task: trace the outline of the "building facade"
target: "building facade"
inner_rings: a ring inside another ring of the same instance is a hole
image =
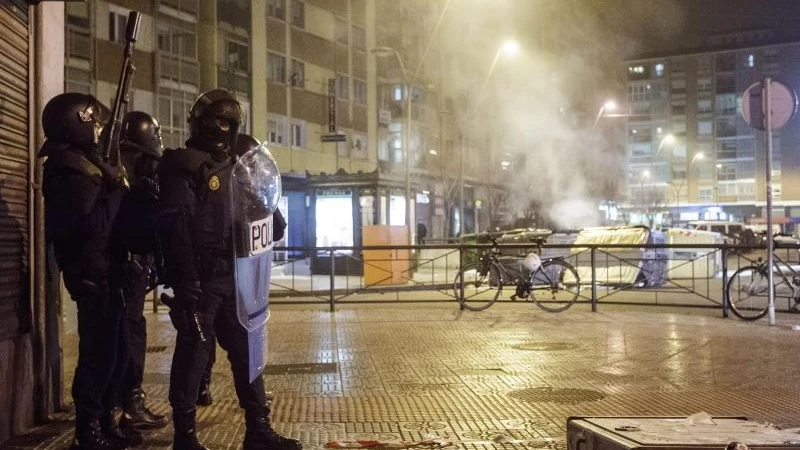
[[[452,183],[442,183],[442,172],[452,172],[452,160],[445,168],[435,157],[454,151],[458,132],[445,108],[445,99],[431,87],[440,83],[441,55],[435,47],[421,62],[442,2],[372,0],[213,0],[153,0],[149,1],[115,0],[66,3],[66,90],[90,92],[109,104],[114,97],[128,11],[134,9],[144,14],[133,60],[137,66],[128,108],[152,113],[160,122],[166,148],[181,146],[187,136],[186,116],[190,106],[200,92],[220,86],[236,93],[248,115],[244,130],[267,143],[282,172],[284,191],[281,207],[287,212],[288,228],[284,245],[299,247],[360,245],[360,229],[367,225],[411,225],[410,237],[414,243],[417,223],[423,224],[428,237],[445,237],[459,232],[460,207],[452,204]],[[390,48],[397,56],[384,57],[371,49]],[[405,105],[411,104],[410,118]]]
[[[656,56],[626,61],[628,118],[626,132],[628,217],[631,222],[668,225],[693,220],[736,220],[755,224],[764,223],[766,195],[766,135],[747,124],[742,117],[742,96],[748,87],[768,76],[794,89],[800,86],[800,60],[796,56],[800,48],[800,42],[773,43],[768,29],[714,36],[707,41],[708,49],[691,53]],[[794,222],[800,221],[800,134],[797,119],[793,119],[781,129],[773,132],[772,190],[776,223],[786,223],[785,231],[792,231]]]

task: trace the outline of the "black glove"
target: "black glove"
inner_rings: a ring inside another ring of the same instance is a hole
[[[285,230],[287,224],[280,210],[276,208],[273,214],[273,242],[278,242],[283,238]]]
[[[136,181],[134,190],[141,196],[152,201],[157,201],[159,197],[160,192],[158,183],[154,179],[147,177],[139,177]]]
[[[90,154],[87,157],[92,163],[100,169],[104,183],[110,190],[125,189],[129,188],[126,171],[122,164],[113,165],[99,158],[95,155]]]

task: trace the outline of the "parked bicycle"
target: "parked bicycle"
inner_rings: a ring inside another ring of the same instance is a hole
[[[522,266],[512,274],[498,257],[500,250],[496,238],[488,233],[484,235],[492,242],[491,248],[480,252],[477,260],[462,265],[454,281],[453,286],[456,298],[463,308],[473,311],[483,310],[495,303],[502,293],[504,286],[514,286],[515,290],[510,300],[522,299],[533,302],[544,311],[559,312],[570,308],[579,296],[581,283],[576,269],[561,257],[541,258],[544,239],[540,238],[532,240],[535,249],[522,260],[515,261]]]
[[[757,320],[768,314],[769,300],[768,262],[760,258],[756,264],[740,268],[730,277],[726,288],[731,311],[738,317],[744,320]],[[786,298],[790,300],[791,307],[797,311],[800,307],[800,273],[788,262],[773,254],[774,259],[773,272],[773,282],[775,289],[775,299]]]

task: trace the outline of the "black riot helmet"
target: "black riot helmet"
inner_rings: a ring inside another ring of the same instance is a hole
[[[146,113],[139,111],[133,111],[126,114],[121,125],[121,139],[135,144],[142,148],[143,152],[154,158],[160,159],[163,152],[163,148],[160,127],[156,119]]]
[[[82,150],[90,152],[96,152],[103,127],[110,116],[110,110],[92,95],[80,93],[63,93],[54,97],[45,105],[42,115],[42,119],[45,137],[49,140],[56,143],[70,144]]]
[[[227,155],[234,149],[238,131],[243,119],[243,112],[241,106],[232,93],[223,89],[216,89],[201,94],[191,108],[188,121],[190,125],[190,137],[189,141],[194,148],[211,153],[216,156]]]
[[[236,143],[234,151],[237,157],[241,157],[242,156],[249,151],[261,145],[261,143],[252,136],[248,134],[239,133],[237,137]]]

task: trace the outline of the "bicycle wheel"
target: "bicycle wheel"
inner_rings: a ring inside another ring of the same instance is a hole
[[[739,318],[745,320],[757,320],[767,315],[769,303],[768,274],[764,268],[756,266],[748,266],[739,269],[730,278],[727,285],[727,292],[731,311]]]
[[[498,298],[502,290],[502,277],[498,268],[491,264],[487,265],[481,262],[473,262],[465,265],[461,268],[455,278],[453,285],[455,296],[461,306],[466,309],[473,311],[480,311],[485,309],[492,305]]]
[[[580,281],[577,271],[571,264],[559,259],[555,259],[543,262],[540,268],[531,275],[531,282],[532,286],[531,297],[540,309],[550,312],[559,312],[570,308],[577,299],[580,292]]]

